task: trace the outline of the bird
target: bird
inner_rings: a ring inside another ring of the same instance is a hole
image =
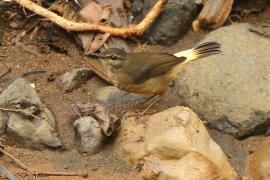
[[[168,87],[169,83],[177,78],[177,74],[183,70],[185,66],[191,62],[211,55],[215,55],[221,53],[221,45],[217,42],[211,41],[213,42],[206,42],[198,45],[191,49],[186,50],[178,52],[174,54],[153,52],[138,52],[128,53],[121,49],[115,48],[109,48],[98,54],[93,54],[94,57],[98,57],[101,61],[105,68],[107,74],[113,85],[122,90],[130,93],[141,94],[149,96],[163,95]]]

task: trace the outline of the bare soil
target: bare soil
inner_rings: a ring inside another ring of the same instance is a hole
[[[5,55],[6,57],[0,57],[0,73],[8,67],[12,69],[11,73],[1,79],[0,83],[12,79],[15,75],[35,69],[45,70],[47,73],[32,76],[27,78],[31,82],[35,84],[38,93],[43,102],[53,113],[55,117],[57,126],[57,131],[64,145],[64,149],[60,150],[48,149],[40,149],[34,150],[19,143],[7,135],[1,136],[1,142],[6,145],[5,150],[14,155],[29,167],[34,170],[39,171],[78,172],[86,172],[89,174],[88,179],[140,179],[136,170],[119,154],[112,147],[115,137],[110,138],[103,148],[101,152],[94,155],[89,155],[80,153],[78,143],[73,126],[74,119],[74,115],[71,110],[71,104],[77,101],[86,102],[91,102],[91,95],[97,87],[106,86],[106,82],[95,76],[79,89],[67,94],[62,93],[56,86],[54,79],[64,73],[76,68],[89,67],[88,58],[84,56],[82,51],[76,44],[71,35],[55,26],[42,27],[30,42],[30,35],[26,35],[21,39],[20,44],[12,45],[6,43],[22,31],[11,28],[8,22],[0,12],[0,38],[3,34],[4,41],[0,47],[0,55]],[[210,133],[213,138],[223,149],[238,172],[242,175],[246,155],[252,153],[254,149],[265,137],[261,136],[252,137],[241,141],[236,140],[230,136],[222,134],[210,129]],[[150,50],[168,52],[173,53],[183,49],[191,47],[206,35],[208,31],[203,30],[199,33],[195,33],[190,30],[176,45],[169,47],[152,46]],[[172,87],[151,111],[157,111],[180,104]],[[30,179],[34,178],[22,170],[11,160],[5,156],[0,156],[0,164],[22,179]],[[262,22],[270,20],[270,8],[269,6],[262,12],[249,15],[246,20],[248,22]],[[57,47],[61,47],[64,51],[54,50],[46,46],[38,46],[32,43],[41,38],[47,38],[49,37],[55,41]],[[80,177],[47,177],[43,179],[84,179]],[[129,106],[121,108],[119,114],[129,111]]]

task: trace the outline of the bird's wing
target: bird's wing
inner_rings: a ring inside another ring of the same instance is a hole
[[[150,54],[152,55],[148,57],[150,58],[144,59],[148,62],[144,62],[142,67],[140,67],[136,73],[136,74],[133,75],[134,79],[134,83],[135,83],[139,84],[144,82],[149,79],[157,76],[162,75],[168,72],[176,65],[186,60],[186,57],[176,57],[170,54],[162,53],[157,53],[153,54]]]

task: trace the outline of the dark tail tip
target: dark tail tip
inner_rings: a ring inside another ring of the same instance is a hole
[[[194,48],[195,53],[200,57],[204,57],[212,55],[218,54],[222,52],[221,49],[221,44],[217,42],[213,41],[209,42],[206,42],[199,45]]]

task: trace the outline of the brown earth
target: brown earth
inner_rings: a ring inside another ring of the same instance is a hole
[[[56,87],[56,83],[53,81],[57,76],[76,68],[89,67],[88,58],[84,56],[82,52],[70,35],[55,26],[51,26],[43,27],[35,36],[32,41],[29,41],[29,35],[24,36],[21,41],[21,45],[11,45],[7,43],[21,31],[13,29],[9,25],[10,21],[6,21],[4,17],[7,11],[0,10],[0,45],[1,43],[1,33],[5,39],[0,48],[0,55],[6,55],[7,57],[0,57],[0,72],[4,71],[8,66],[13,71],[0,80],[0,83],[12,79],[15,75],[35,69],[41,69],[47,72],[44,74],[36,75],[26,78],[35,85],[38,93],[43,102],[53,113],[55,117],[57,126],[57,131],[64,145],[64,150],[59,150],[45,149],[35,150],[25,147],[21,144],[15,143],[15,140],[6,135],[1,136],[1,142],[6,145],[5,150],[17,157],[30,168],[37,171],[80,172],[86,172],[89,174],[88,179],[140,179],[136,170],[119,154],[111,147],[115,137],[110,138],[100,153],[93,155],[85,155],[80,153],[78,143],[73,126],[74,118],[70,105],[76,101],[91,102],[90,96],[97,87],[106,86],[105,82],[96,76],[90,80],[80,88],[68,94],[64,94]],[[210,129],[210,133],[213,138],[223,149],[229,157],[232,164],[240,174],[244,168],[245,158],[247,154],[251,153],[254,149],[265,137],[259,136],[240,141],[234,139],[230,136],[222,134]],[[160,51],[174,53],[182,49],[191,47],[209,32],[204,30],[199,33],[195,33],[190,30],[178,43],[173,46],[164,48],[157,46],[149,47],[155,51]],[[172,87],[151,111],[157,111],[180,104]],[[0,156],[0,164],[22,179],[31,179],[32,177],[16,166],[14,162],[5,156]],[[250,14],[245,21],[249,22],[270,21],[270,7],[269,6],[261,13]],[[53,50],[45,46],[38,46],[34,44],[36,39],[52,37],[57,46],[65,50],[61,54],[58,50]],[[127,112],[130,108],[124,106],[115,110],[120,114]],[[45,179],[67,179],[67,177],[51,177]],[[71,177],[68,179],[83,179],[78,177]]]

